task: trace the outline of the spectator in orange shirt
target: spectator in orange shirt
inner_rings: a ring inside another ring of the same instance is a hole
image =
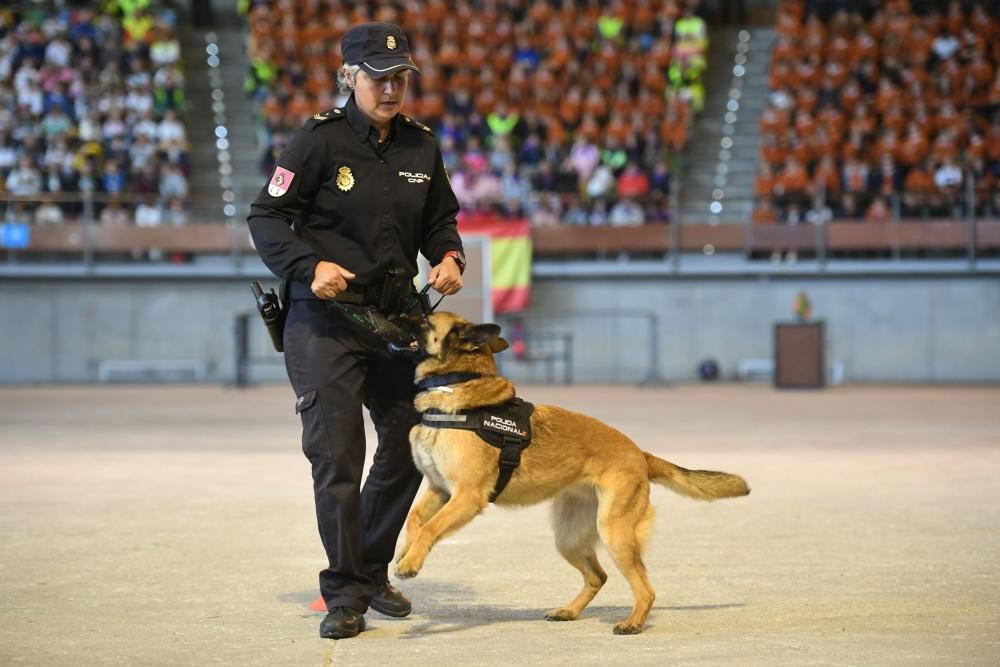
[[[812,88],[804,88],[799,90],[795,98],[795,108],[798,110],[802,110],[810,112],[814,111],[817,107],[819,98],[816,89]]]
[[[796,88],[799,84],[795,69],[789,63],[781,62],[775,62],[772,65],[769,75],[769,86],[771,90],[791,90]]]
[[[835,106],[835,102],[821,108],[817,116],[820,125],[826,128],[832,139],[839,144],[844,133],[846,121],[843,113]]]
[[[833,198],[839,197],[841,187],[839,169],[832,155],[828,154],[824,154],[821,158],[815,169],[813,176],[813,187],[816,192],[826,192],[823,201],[827,201]]]
[[[795,113],[795,130],[799,137],[806,138],[810,137],[816,128],[816,122],[812,115],[808,111],[800,110]]]
[[[900,189],[903,182],[902,173],[899,169],[894,158],[888,154],[883,154],[879,160],[878,166],[872,172],[870,176],[869,190],[887,196],[891,196],[897,193]]]
[[[808,165],[814,158],[812,146],[792,131],[789,131],[785,144],[791,158],[796,160],[802,165]]]
[[[889,129],[885,129],[877,140],[875,146],[875,156],[879,159],[886,155],[895,159],[900,143],[896,133]]]
[[[761,115],[760,124],[762,134],[767,135],[782,136],[785,132],[789,123],[789,116],[788,112],[769,104]]]
[[[991,162],[996,163],[1000,162],[1000,114],[994,113],[991,124],[987,132],[985,157]],[[1000,80],[1000,75],[997,79]]]
[[[849,61],[852,67],[856,68],[862,61],[867,60],[871,61],[877,59],[878,55],[878,46],[876,41],[867,29],[863,27],[856,35],[853,43]]]
[[[869,206],[865,214],[865,221],[881,223],[890,221],[892,216],[892,211],[884,197],[876,197]]]
[[[306,94],[304,90],[298,89],[289,100],[286,109],[286,117],[289,123],[293,123],[300,124],[315,113],[314,108],[314,103]]]
[[[768,198],[762,197],[757,199],[756,203],[754,207],[751,220],[755,224],[775,224],[778,220],[773,206]]]
[[[602,119],[606,118],[608,111],[608,106],[605,96],[601,94],[600,90],[595,88],[591,88],[586,97],[583,106],[584,113],[592,116],[596,119]]]
[[[826,26],[817,14],[813,13],[807,17],[803,34],[803,48],[808,53],[822,54],[825,50],[829,32]]]
[[[856,133],[861,136],[868,136],[874,133],[876,126],[876,119],[874,115],[870,113],[868,107],[863,103],[859,103],[854,109],[849,126],[849,130],[852,134]]]
[[[808,196],[809,176],[802,163],[792,156],[786,163],[781,173],[776,179],[774,191],[776,195],[785,201],[806,199]]]
[[[784,163],[787,155],[787,152],[776,135],[765,135],[761,151],[762,155],[765,161],[773,165],[780,165]]]
[[[611,116],[605,128],[604,132],[606,140],[613,140],[620,144],[624,144],[632,134],[631,129],[625,118],[621,113],[615,112]]]
[[[851,78],[844,86],[840,92],[840,106],[847,114],[853,114],[855,109],[863,98],[864,92],[858,82],[855,78]]]
[[[662,116],[665,109],[665,105],[662,96],[656,95],[645,89],[639,91],[636,103],[641,113],[648,119],[654,119]]]
[[[915,123],[911,122],[908,129],[906,136],[900,144],[898,151],[899,159],[901,164],[907,167],[912,167],[923,161],[928,151],[928,143],[926,138]]]
[[[921,212],[925,213],[929,196],[934,192],[934,183],[931,169],[928,163],[914,165],[908,172],[904,181],[902,200],[903,205],[907,213],[912,215]]]
[[[843,166],[843,176],[842,180],[845,191],[852,193],[862,193],[867,190],[869,174],[869,170],[868,165],[856,158],[852,158]]]
[[[801,59],[802,51],[796,41],[785,35],[780,35],[776,41],[772,53],[772,62],[793,63],[797,62]]]
[[[774,192],[775,180],[773,170],[770,163],[763,159],[760,163],[757,175],[756,175],[754,191],[758,197],[770,198]]]
[[[931,152],[933,158],[936,163],[941,163],[957,159],[958,155],[958,150],[957,139],[953,130],[949,128],[942,131],[936,136],[932,145]]]

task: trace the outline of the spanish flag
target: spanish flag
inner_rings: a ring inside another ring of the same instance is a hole
[[[529,304],[530,296],[532,249],[530,222],[522,219],[506,219],[490,216],[461,216],[459,223],[459,232],[465,234],[481,234],[490,236],[492,302],[494,313],[499,314],[524,310]]]

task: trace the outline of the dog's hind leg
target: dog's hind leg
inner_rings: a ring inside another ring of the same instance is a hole
[[[581,572],[584,582],[583,589],[572,601],[563,607],[546,612],[545,619],[552,621],[564,621],[575,620],[586,606],[590,603],[607,580],[607,576],[596,557],[595,548],[598,538],[596,522],[597,512],[597,500],[593,490],[589,488],[584,491],[571,491],[562,493],[554,500],[552,508],[552,521],[558,550],[567,561]]]
[[[628,581],[635,600],[632,612],[627,619],[615,625],[613,629],[615,634],[637,634],[641,631],[655,598],[655,593],[649,581],[641,555],[642,549],[651,529],[654,510],[649,501],[649,483],[644,481],[634,485],[630,483],[626,486],[615,484],[599,489],[598,531],[617,565]]]
[[[488,493],[476,488],[455,488],[451,497],[437,513],[420,528],[406,553],[397,563],[396,573],[401,579],[416,576],[433,546],[442,538],[465,525],[481,512],[488,504]]]
[[[425,492],[415,503],[408,514],[405,526],[405,539],[403,547],[399,551],[396,559],[397,563],[404,557],[413,543],[419,531],[445,504],[450,499],[446,491],[430,487]]]

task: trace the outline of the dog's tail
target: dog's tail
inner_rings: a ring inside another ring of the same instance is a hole
[[[695,499],[709,501],[724,498],[744,496],[749,494],[750,490],[746,482],[741,476],[723,472],[700,470],[688,470],[648,453],[644,453],[646,459],[650,481],[660,483],[678,494]]]

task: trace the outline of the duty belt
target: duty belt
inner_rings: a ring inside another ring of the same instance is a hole
[[[532,436],[530,418],[534,410],[534,405],[519,398],[514,398],[499,405],[482,407],[456,413],[445,413],[435,409],[429,409],[421,414],[421,423],[426,426],[437,428],[451,428],[475,431],[479,437],[492,446],[500,449],[499,468],[497,480],[488,502],[495,502],[509,482],[515,470],[519,467],[522,451],[530,445]]]
[[[360,286],[348,285],[347,289],[337,294],[333,301],[361,306],[379,306],[381,284],[367,286]],[[315,295],[309,287],[297,282],[291,282],[290,287],[290,299],[295,300],[327,300]]]

